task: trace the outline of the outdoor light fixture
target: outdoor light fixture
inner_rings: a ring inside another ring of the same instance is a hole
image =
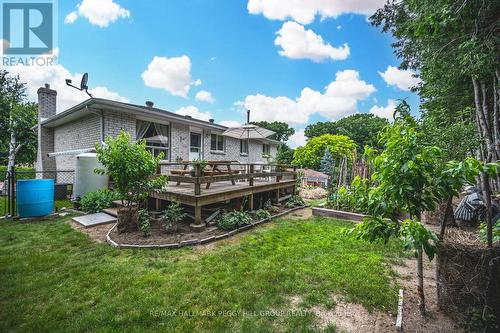
[[[94,97],[88,91],[88,84],[87,86],[88,78],[88,73],[84,73],[81,80],[80,87],[78,87],[72,84],[72,80],[70,79],[65,79],[66,85],[81,91],[85,91],[90,98]]]

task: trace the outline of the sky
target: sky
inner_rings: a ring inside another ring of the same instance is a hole
[[[285,121],[297,131],[288,142],[293,148],[305,144],[304,129],[308,124],[338,119],[354,113],[371,113],[390,119],[398,100],[405,98],[418,114],[418,96],[409,89],[418,83],[412,72],[398,69],[399,62],[393,53],[391,36],[370,25],[367,18],[386,0],[185,0],[181,1],[129,0],[58,0],[57,34],[58,46],[53,50],[57,63],[52,66],[12,66],[5,68],[28,83],[29,98],[36,101],[36,90],[46,82],[58,91],[58,113],[86,99],[86,94],[64,85],[67,77],[79,83],[82,73],[89,72],[89,89],[94,96],[139,104],[151,100],[156,107],[206,120],[213,118],[224,125],[235,126],[246,121],[246,109],[251,110],[251,121]]]

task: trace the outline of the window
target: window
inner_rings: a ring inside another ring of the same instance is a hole
[[[240,140],[240,154],[244,155],[248,155],[248,140]]]
[[[164,159],[168,159],[169,139],[169,126],[167,125],[156,123],[138,120],[136,124],[136,128],[137,140],[145,139],[147,148],[155,157],[164,152]]]
[[[270,154],[270,144],[265,144],[265,142],[262,146],[262,154],[265,155],[269,156]]]
[[[222,135],[215,134],[211,134],[211,148],[209,148],[213,151],[222,152],[224,152],[225,139],[224,138]]]

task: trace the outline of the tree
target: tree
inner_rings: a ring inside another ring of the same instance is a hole
[[[325,134],[308,140],[305,146],[295,149],[293,163],[305,167],[315,169],[319,169],[321,159],[324,155],[327,148],[335,159],[339,159],[345,157],[352,161],[356,147],[356,143],[345,135],[339,135]]]
[[[138,225],[138,212],[137,208],[148,196],[151,191],[160,190],[166,185],[166,180],[165,176],[154,177],[160,161],[164,158],[162,153],[155,157],[146,149],[146,144],[144,140],[137,141],[132,143],[130,134],[122,130],[116,138],[109,136],[105,139],[105,144],[96,144],[97,159],[104,167],[104,169],[96,169],[95,172],[101,174],[107,173],[115,182],[115,189],[120,195],[122,199],[122,204],[125,208],[118,211],[118,230],[123,231],[137,229]]]
[[[36,132],[31,129],[37,124],[37,104],[26,102],[26,84],[20,81],[19,76],[11,77],[6,70],[0,70],[0,77],[0,163],[7,164],[7,170],[11,172],[16,163],[32,164],[36,158],[37,140]]]
[[[292,164],[293,159],[294,149],[291,148],[285,143],[277,147],[277,149],[276,160],[281,163],[287,165]]]
[[[259,122],[250,122],[253,124],[266,129],[271,130],[275,132],[276,133],[269,137],[271,139],[284,142],[288,141],[288,140],[295,132],[296,131],[287,124],[287,123],[275,121],[273,122],[261,121]]]
[[[388,124],[387,120],[368,113],[360,113],[345,117],[335,122],[320,122],[313,124],[307,126],[305,130],[306,137],[310,138],[326,134],[336,134],[348,136],[350,138],[357,144],[359,154],[364,150],[365,145],[378,148],[382,148],[379,143],[377,136],[380,130],[384,128]]]
[[[418,124],[411,116],[408,104],[404,101],[396,109],[394,124],[385,127],[381,134],[381,141],[386,147],[380,155],[375,149],[368,149],[367,153],[374,170],[371,180],[372,186],[367,194],[368,199],[365,208],[371,215],[368,220],[351,229],[350,233],[360,238],[372,241],[379,239],[386,241],[391,237],[402,237],[406,248],[414,251],[417,258],[417,265],[419,308],[421,312],[425,312],[425,301],[423,285],[423,256],[424,252],[431,261],[437,250],[436,246],[438,239],[432,231],[426,229],[421,223],[421,213],[426,210],[433,211],[437,204],[456,195],[465,184],[473,182],[476,176],[485,169],[496,169],[499,165],[484,165],[471,157],[463,162],[444,162],[442,150],[437,147],[426,145]],[[400,223],[397,218],[399,209],[409,213],[410,218]]]
[[[335,162],[331,153],[329,149],[326,149],[325,153],[323,157],[320,162],[320,171],[328,175],[330,175],[333,173],[334,163]]]

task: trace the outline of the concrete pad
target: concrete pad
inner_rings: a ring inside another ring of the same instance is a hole
[[[116,218],[108,214],[104,213],[100,212],[102,213],[98,213],[81,216],[75,217],[72,220],[82,225],[86,228],[98,225],[117,222]]]

